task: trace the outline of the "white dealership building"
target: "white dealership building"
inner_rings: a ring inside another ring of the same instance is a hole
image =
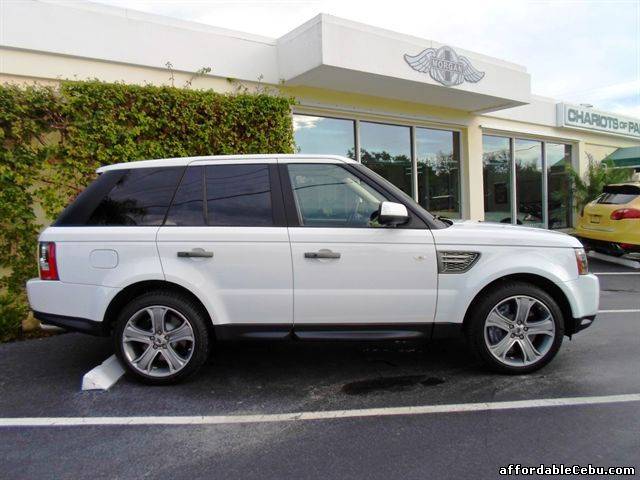
[[[226,92],[233,91],[241,84],[250,88],[270,86],[298,99],[292,111],[297,148],[300,152],[349,155],[392,181],[432,212],[452,217],[510,222],[550,228],[571,227],[573,213],[568,187],[568,165],[584,172],[590,160],[600,161],[620,148],[640,146],[640,120],[532,94],[526,67],[448,45],[446,39],[428,40],[321,14],[277,39],[132,11],[82,2],[55,3],[39,0],[5,3],[0,8],[0,82],[56,84],[60,79],[90,79],[131,83],[170,84],[170,75],[178,87],[191,79],[192,87]],[[192,78],[202,68],[212,68],[209,73]]]

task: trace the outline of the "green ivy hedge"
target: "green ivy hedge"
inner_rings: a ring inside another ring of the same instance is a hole
[[[28,311],[24,286],[27,279],[37,275],[36,254],[36,238],[44,223],[51,221],[94,177],[96,168],[101,165],[145,159],[205,155],[293,152],[293,131],[290,111],[292,99],[264,92],[230,94],[165,87],[113,84],[93,81],[89,82],[63,82],[57,87],[0,85],[0,341],[19,334],[21,321]],[[43,214],[36,215],[40,208]]]

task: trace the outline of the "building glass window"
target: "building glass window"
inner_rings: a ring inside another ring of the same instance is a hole
[[[511,203],[511,159],[510,138],[486,135],[483,138],[483,169],[484,199],[485,221],[508,223],[512,222]]]
[[[460,218],[460,207],[459,203],[460,191],[460,171],[459,132],[422,128],[415,128],[418,181],[418,202],[431,213],[451,218]]]
[[[529,226],[556,229],[567,228],[572,225],[572,211],[569,170],[572,164],[572,145],[535,140],[483,135],[484,204],[486,221],[523,224]],[[517,216],[511,215],[513,203],[517,209]],[[515,193],[511,191],[512,181],[515,185]]]
[[[543,177],[542,142],[538,141],[521,139],[515,139],[514,148],[515,166],[516,170],[517,218],[517,223],[529,226],[540,227],[544,227],[542,194],[543,186]]]
[[[354,121],[352,120],[305,115],[293,114],[294,136],[297,153],[318,154],[325,154],[340,155],[355,159],[355,134]]]
[[[419,127],[298,114],[293,114],[296,149],[298,153],[334,154],[360,160],[363,164],[390,181],[433,213],[451,218],[461,218],[460,191],[460,132]],[[411,147],[415,143],[415,152]],[[417,170],[417,179],[413,176]]]
[[[359,122],[360,128],[360,155],[361,163],[368,167],[394,184],[410,196],[413,194],[412,186],[411,127],[367,122]]]
[[[548,189],[548,228],[554,229],[568,228],[572,223],[572,208],[569,169],[571,166],[571,160],[572,156],[571,145],[552,143],[545,143],[546,163],[547,167],[546,169]]]

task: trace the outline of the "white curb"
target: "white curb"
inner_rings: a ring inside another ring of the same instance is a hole
[[[621,265],[636,269],[640,269],[640,261],[637,261],[603,254],[598,252],[591,251],[588,253],[589,257],[604,261]]]
[[[115,355],[112,355],[102,363],[85,374],[82,381],[82,390],[107,390],[117,382],[124,373],[124,369]]]

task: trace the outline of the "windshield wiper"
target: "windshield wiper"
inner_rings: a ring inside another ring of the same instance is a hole
[[[434,218],[443,222],[449,225],[452,225],[453,223],[453,222],[450,218],[439,215],[434,215]]]

